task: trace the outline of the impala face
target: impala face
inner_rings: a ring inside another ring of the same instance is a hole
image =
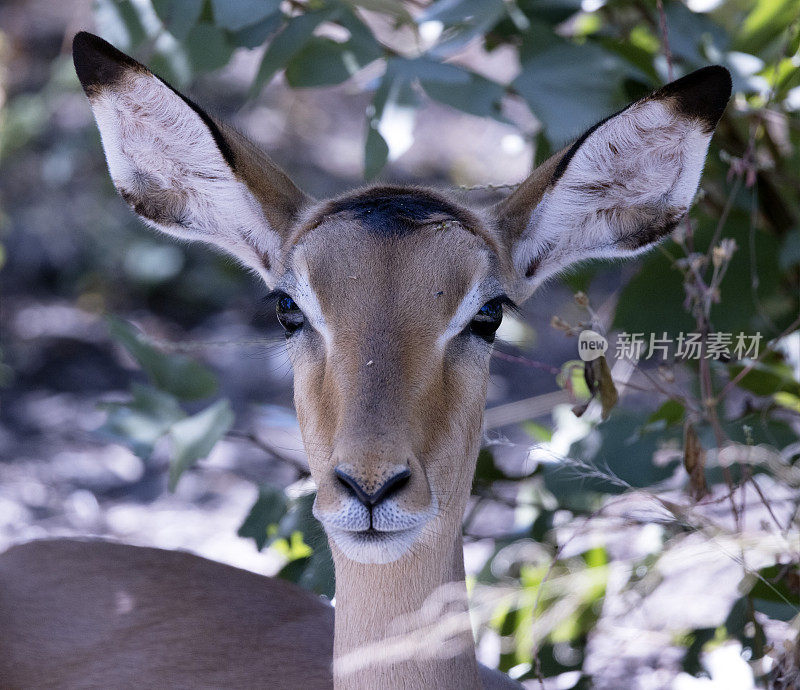
[[[287,331],[287,344],[295,374],[295,404],[318,491],[314,511],[339,549],[352,560],[379,564],[398,559],[417,541],[426,542],[426,525],[431,536],[460,521],[469,492],[479,440],[491,347],[507,299],[493,242],[477,215],[432,193],[398,188],[377,188],[317,208],[297,234],[284,264],[288,270],[276,282],[278,315]]]
[[[510,299],[522,303],[546,278],[588,258],[622,258],[646,250],[672,230],[688,209],[698,185],[710,138],[730,96],[730,77],[723,67],[707,67],[672,83],[598,124],[531,174],[512,195],[491,209],[473,211],[440,192],[408,187],[375,187],[319,204],[298,189],[274,163],[238,133],[209,116],[142,66],[98,37],[79,32],[73,43],[74,64],[97,121],[112,179],[126,202],[152,227],[181,239],[214,244],[259,274],[277,293],[278,317],[287,332],[287,345],[295,370],[295,402],[313,477],[319,486],[314,511],[330,535],[335,556],[375,565],[400,560],[419,546],[432,554],[447,552],[457,537],[477,455],[492,339]]]

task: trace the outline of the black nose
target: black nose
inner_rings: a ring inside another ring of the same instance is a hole
[[[410,470],[407,468],[400,470],[389,478],[372,493],[368,493],[362,484],[345,471],[340,464],[334,470],[335,474],[341,483],[364,505],[370,509],[401,489],[408,481],[410,477]]]

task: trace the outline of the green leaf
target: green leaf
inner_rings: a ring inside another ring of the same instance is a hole
[[[766,362],[749,362],[748,365],[754,368],[742,377],[738,383],[739,387],[761,396],[769,396],[780,391],[788,392],[800,396],[800,383],[795,379],[792,367],[780,361]],[[735,378],[745,367],[742,363],[730,366],[731,378]]]
[[[283,566],[277,574],[277,576],[281,578],[297,584],[301,579],[306,570],[311,566],[311,555],[291,560]]]
[[[489,448],[482,448],[479,453],[477,460],[473,483],[473,490],[478,487],[491,485],[492,482],[499,480],[507,479],[506,475],[495,465],[493,453]]]
[[[300,586],[332,599],[335,593],[335,573],[331,554],[326,541],[321,545],[317,546],[310,557],[306,568],[297,582]]]
[[[109,320],[109,329],[111,336],[121,344],[139,364],[156,387],[181,399],[188,400],[205,398],[213,394],[217,387],[216,378],[209,370],[183,355],[167,355],[146,342],[143,336],[134,326],[112,316]]]
[[[763,568],[758,572],[759,578],[755,579],[749,595],[755,599],[783,605],[781,620],[788,620],[800,613],[800,564],[795,563],[777,564]]]
[[[385,141],[376,128],[369,123],[365,145],[364,160],[364,175],[365,179],[370,180],[377,176],[383,168],[387,162],[389,149]]]
[[[741,29],[735,41],[735,49],[757,55],[765,48],[767,44],[783,35],[786,30],[800,15],[800,7],[796,0],[758,0],[750,3],[751,11],[741,25]]]
[[[286,514],[288,507],[288,502],[283,491],[278,488],[267,485],[262,485],[259,490],[259,495],[237,533],[241,537],[252,538],[255,542],[259,551],[267,544],[270,536],[270,531],[277,531],[277,527],[280,521]]]
[[[665,3],[665,13],[669,34],[670,51],[675,59],[685,61],[689,67],[694,68],[707,65],[711,55],[720,55],[726,53],[729,46],[729,40],[726,31],[712,20],[708,15],[693,12],[683,3]]]
[[[237,46],[248,48],[254,48],[261,45],[281,27],[286,21],[286,17],[279,11],[270,15],[261,21],[238,31],[229,34],[231,42]]]
[[[531,421],[523,422],[523,429],[536,441],[540,443],[548,442],[552,440],[552,431],[538,423]]]
[[[394,57],[386,68],[395,76],[408,80],[418,79],[423,83],[434,83],[458,85],[464,85],[470,82],[470,73],[461,67],[451,64],[439,62],[427,57],[422,57],[410,59]]]
[[[727,437],[734,442],[749,445],[758,445],[765,444],[777,448],[783,448],[797,441],[797,435],[787,423],[779,418],[766,415],[760,412],[754,412],[735,419],[722,422],[722,427]],[[708,444],[713,443],[713,433],[710,427],[707,431],[708,435]]]
[[[563,41],[526,59],[522,65],[522,71],[511,85],[528,102],[537,118],[542,122],[548,140],[555,145],[580,135],[582,131],[617,109],[624,99],[621,84],[625,76],[640,76],[639,72],[617,56],[592,43],[579,46]]]
[[[152,0],[153,8],[167,30],[179,41],[185,40],[189,32],[196,24],[200,17],[203,6],[205,0]]]
[[[338,43],[328,38],[312,36],[304,46],[289,61],[286,66],[286,80],[292,88],[301,88],[314,87],[337,84],[347,80],[352,74],[346,63],[346,44]],[[356,66],[354,59],[351,63],[355,70]]]
[[[284,68],[292,57],[299,53],[311,38],[315,29],[322,23],[333,19],[338,15],[335,8],[309,12],[295,17],[288,21],[282,31],[275,36],[269,45],[262,59],[258,72],[251,88],[251,93],[257,92],[263,85],[267,84],[278,71]]]
[[[96,0],[94,8],[94,14],[97,32],[107,40],[124,50],[131,50],[145,39],[146,33],[138,13],[129,0],[118,2],[111,0]]]
[[[184,43],[187,54],[194,70],[199,72],[215,70],[227,64],[231,57],[234,47],[229,41],[225,32],[212,24],[201,22],[190,30]]]
[[[211,0],[215,23],[225,29],[236,31],[255,24],[280,9],[281,0]]]
[[[337,23],[346,28],[350,35],[346,43],[346,61],[357,65],[359,69],[379,58],[384,56],[384,49],[378,41],[372,31],[361,19],[357,14],[344,8],[336,16]]]
[[[777,404],[798,414],[800,414],[800,397],[787,392],[778,392],[773,395],[773,398]]]
[[[194,464],[197,460],[205,457],[210,453],[214,446],[232,426],[234,420],[234,416],[228,400],[222,399],[201,412],[173,424],[169,434],[172,442],[172,456],[169,477],[169,490],[174,491],[178,481],[183,472]]]
[[[685,412],[684,406],[679,402],[670,399],[661,405],[658,410],[651,415],[647,420],[647,424],[655,424],[659,422],[663,422],[667,426],[679,423],[683,420]]]
[[[291,568],[286,568],[282,574],[306,589],[332,598],[335,590],[333,563],[324,529],[312,514],[315,493],[310,493],[293,500],[289,510],[280,523],[274,538],[291,539],[294,534],[298,533],[302,535],[303,542],[313,549],[311,556]]]
[[[175,398],[171,395],[147,386],[135,383],[131,386],[132,400],[126,403],[105,403],[98,406],[108,412],[106,422],[96,431],[102,436],[127,446],[139,457],[146,459],[151,455],[154,445],[168,430],[172,424],[184,418],[185,414]]]
[[[587,384],[584,374],[584,362],[580,360],[569,360],[562,365],[560,373],[556,377],[556,383],[560,388],[568,390],[578,401],[587,401],[591,399],[592,395]]]
[[[650,334],[656,334],[659,338],[665,331],[669,337],[676,338],[679,332],[687,333],[694,331],[694,322],[684,308],[683,302],[685,297],[682,273],[673,266],[670,259],[659,251],[655,251],[642,261],[639,271],[631,278],[624,282],[614,318],[613,329],[630,333],[643,333],[648,339]],[[674,252],[680,251],[670,244],[666,244],[667,251]],[[654,286],[658,286],[658,299],[653,299]]]
[[[505,92],[504,86],[476,74],[469,74],[469,82],[465,84],[456,84],[432,81],[421,81],[422,87],[431,98],[478,117],[490,117],[501,119],[501,101]]]
[[[428,51],[431,56],[444,57],[464,47],[475,38],[486,33],[499,22],[506,13],[505,3],[501,0],[440,0],[435,2],[417,18],[418,23],[437,21],[444,24],[444,29],[436,45]]]
[[[581,0],[518,0],[517,4],[522,12],[530,19],[537,19],[553,27],[567,20],[576,13],[581,10]]]
[[[572,507],[577,510],[592,509],[594,497],[598,494],[619,494],[626,490],[628,485],[635,487],[649,487],[673,475],[676,461],[659,467],[653,463],[654,452],[662,445],[681,438],[681,430],[662,430],[655,434],[643,428],[644,416],[620,408],[609,420],[597,426],[589,436],[570,447],[569,457],[581,460],[587,466],[577,466],[567,463],[547,463],[543,465],[546,488],[557,497],[562,508]]]
[[[791,267],[800,264],[800,228],[796,228],[787,234],[783,241],[778,258],[780,268],[785,271]],[[800,70],[795,70],[796,73],[800,73]]]
[[[413,18],[400,0],[343,0],[344,3],[354,8],[358,8],[387,15],[393,17],[400,24],[414,24]]]

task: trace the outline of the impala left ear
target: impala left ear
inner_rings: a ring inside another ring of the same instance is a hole
[[[204,242],[218,247],[261,275],[270,287],[281,270],[282,246],[295,220],[310,200],[270,159],[238,132],[212,117],[149,70],[102,39],[82,31],[73,38],[73,55],[76,71],[98,124],[111,178],[122,197],[147,224],[180,240]]]
[[[541,165],[514,193],[495,207],[500,235],[513,260],[515,279],[514,300],[525,300],[544,280],[578,261],[593,258],[620,258],[639,254],[670,233],[687,212],[697,190],[711,136],[731,95],[731,78],[725,67],[711,66],[689,74],[592,127],[573,144]]]

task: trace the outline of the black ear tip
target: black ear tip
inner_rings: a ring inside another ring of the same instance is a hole
[[[696,117],[705,121],[710,130],[716,126],[731,96],[732,84],[730,72],[725,67],[718,65],[712,65],[695,71],[663,87],[657,94],[662,98],[673,97],[681,113],[688,117]]]
[[[103,87],[114,83],[119,80],[124,72],[131,69],[144,70],[141,65],[98,36],[81,30],[75,36],[73,40],[73,61],[77,75],[86,93],[90,95]]]
[[[694,72],[689,74],[686,78],[694,77],[698,83],[702,83],[713,89],[717,90],[722,94],[726,94],[726,100],[730,97],[732,89],[732,81],[730,72],[726,67],[719,65],[712,65],[700,69]]]

